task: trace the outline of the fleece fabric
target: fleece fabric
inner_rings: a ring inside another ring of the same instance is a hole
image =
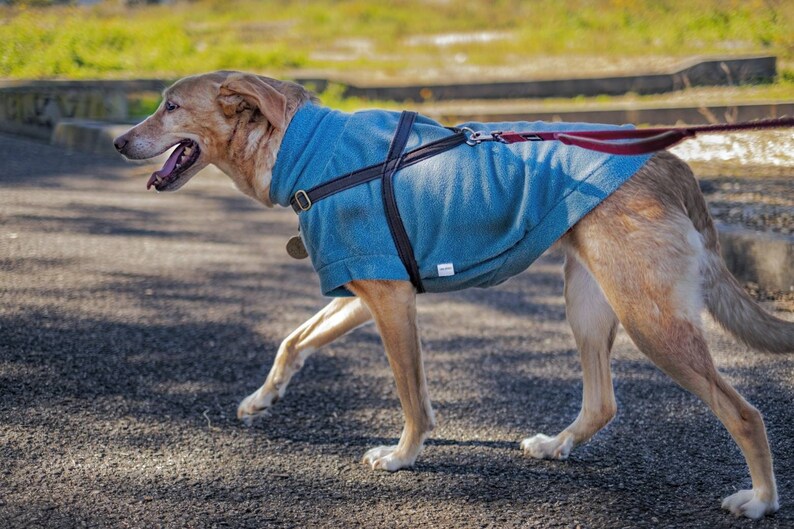
[[[465,144],[397,172],[393,180],[397,204],[414,252],[424,287],[430,293],[496,285],[523,271],[574,224],[620,186],[644,164],[650,156],[616,156],[548,141],[512,144],[484,143],[473,147]],[[299,216],[301,236],[320,280],[322,292],[330,297],[351,295],[344,285],[355,279],[410,280],[391,235],[384,210],[380,178],[322,199]],[[399,120],[399,112],[378,110],[344,113],[308,103],[293,116],[281,145],[272,174],[270,193],[272,202],[288,207],[292,194],[384,160]],[[609,125],[534,122],[472,123],[459,124],[477,131],[563,131],[617,128]],[[433,120],[418,115],[407,144],[406,151],[453,133]]]

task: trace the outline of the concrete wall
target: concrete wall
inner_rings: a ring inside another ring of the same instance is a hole
[[[420,101],[424,100],[463,99],[566,97],[580,95],[639,93],[654,93],[680,89],[686,86],[733,84],[772,80],[776,74],[776,57],[749,57],[745,58],[691,59],[674,72],[598,78],[472,83],[448,85],[364,86],[347,85],[346,95],[383,99]],[[80,119],[122,122],[128,118],[128,95],[137,92],[161,92],[170,82],[162,80],[133,80],[124,81],[0,81],[0,131],[46,139],[50,138],[57,123],[66,119]],[[600,111],[596,115],[577,118],[581,120],[595,122],[674,123],[679,120],[689,123],[703,122],[702,116],[698,119],[699,108],[687,109],[689,116],[683,116],[681,108],[674,111],[678,115],[668,117],[662,109],[651,114],[622,109],[618,111]],[[752,119],[769,116],[769,109],[760,112],[747,106],[739,119]],[[477,116],[485,120],[520,119],[527,113]],[[534,119],[555,119],[556,113],[533,113]],[[302,82],[314,82],[320,90],[329,80],[303,79]],[[457,122],[456,115],[439,115],[443,120]],[[466,107],[466,119],[473,118],[471,106]],[[715,109],[714,113],[719,116],[723,109]]]
[[[7,81],[0,83],[0,131],[46,139],[49,139],[56,124],[62,120],[71,118],[116,121],[125,121],[128,116],[127,95],[132,92],[149,91],[161,91],[168,83],[158,80],[144,80],[140,81]]]
[[[405,84],[389,86],[371,86],[354,82],[340,82],[345,86],[344,95],[375,99],[419,102],[464,99],[491,99],[568,97],[600,95],[619,95],[631,92],[639,94],[662,93],[694,86],[730,85],[773,81],[776,75],[776,57],[772,56],[737,58],[697,58],[686,61],[673,71],[660,73],[640,72],[635,74],[618,76],[536,80],[498,81],[446,84]],[[319,78],[297,78],[298,82],[311,85],[321,92],[331,80]]]

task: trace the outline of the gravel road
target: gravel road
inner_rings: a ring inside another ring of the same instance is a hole
[[[247,429],[234,418],[237,402],[259,385],[282,337],[325,303],[309,263],[290,261],[282,247],[296,227],[291,211],[265,211],[215,174],[202,174],[176,195],[145,192],[147,169],[115,160],[69,153],[41,144],[0,135],[0,528],[144,527],[193,528],[347,527],[462,528],[545,527],[620,528],[624,527],[791,528],[794,522],[794,357],[751,352],[706,323],[717,365],[730,381],[765,414],[783,506],[777,515],[756,523],[735,519],[719,509],[721,498],[749,485],[746,467],[736,446],[706,407],[655,369],[621,332],[613,359],[619,415],[609,427],[563,462],[536,461],[521,455],[518,440],[536,432],[555,433],[576,416],[581,398],[580,368],[564,314],[558,256],[545,256],[528,271],[499,288],[420,298],[420,310],[428,376],[439,424],[414,470],[392,474],[374,473],[358,462],[366,448],[396,439],[402,422],[390,372],[374,329],[367,326],[318,353],[295,378],[287,395],[266,418]]]

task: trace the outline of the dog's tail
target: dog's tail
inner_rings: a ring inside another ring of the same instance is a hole
[[[685,208],[693,224],[704,240],[705,252],[701,266],[706,307],[715,319],[728,331],[741,341],[756,349],[776,353],[794,352],[794,322],[788,322],[775,317],[765,311],[749,296],[729,271],[721,257],[718,234],[704,198],[691,171],[687,166],[690,176],[683,190]]]

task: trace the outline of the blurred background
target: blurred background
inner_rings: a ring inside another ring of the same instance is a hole
[[[673,70],[685,59],[700,55],[775,55],[779,73],[761,89],[738,91],[743,97],[775,97],[791,93],[794,81],[794,3],[790,0],[579,0],[560,2],[413,0],[374,2],[362,1],[93,1],[71,2],[6,0],[0,12],[0,77],[20,79],[89,79],[172,78],[215,69],[237,69],[255,71],[282,77],[327,77],[368,82],[405,83],[615,75]]]
[[[218,69],[236,69],[296,80],[317,91],[325,104],[349,111],[365,107],[414,108],[448,124],[470,119],[491,120],[533,119],[648,124],[701,123],[745,120],[794,113],[794,0],[575,0],[566,2],[417,0],[373,2],[360,0],[270,1],[0,1],[0,129],[50,139],[60,120],[78,118],[133,122],[156,110],[161,89],[180,76]],[[695,163],[703,160],[723,173],[735,165],[721,163],[726,156],[732,161],[753,150],[772,173],[791,162],[792,145],[783,134],[773,133],[719,140],[716,147],[692,143],[685,154]],[[59,80],[55,83],[25,84],[26,80]]]
[[[220,68],[267,71],[280,76],[308,71],[390,79],[423,78],[444,79],[468,76],[508,77],[538,75],[625,73],[672,67],[682,58],[703,54],[769,54],[778,56],[781,83],[794,81],[794,4],[789,0],[574,0],[567,2],[415,0],[373,2],[316,0],[312,1],[19,1],[4,1],[0,30],[0,76],[15,78],[104,78],[173,77]]]

